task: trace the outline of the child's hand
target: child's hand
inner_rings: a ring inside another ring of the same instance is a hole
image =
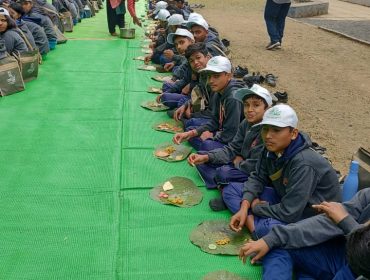
[[[188,157],[188,163],[192,166],[201,164],[205,163],[209,161],[209,159],[208,155],[192,154]]]
[[[243,157],[239,156],[236,156],[233,161],[234,166],[235,166],[240,163],[240,162],[244,160]]]
[[[173,58],[174,54],[174,52],[170,49],[168,49],[164,51],[163,54],[165,58],[171,60]]]
[[[312,205],[312,207],[320,212],[322,212],[326,214],[333,222],[337,224],[343,220],[344,218],[348,216],[348,213],[342,205],[341,203],[333,202],[327,202],[325,201],[318,205]]]
[[[189,140],[192,136],[193,137],[194,132],[193,131],[190,131],[186,132],[174,134],[176,135],[173,137],[173,142],[176,144],[180,144],[181,142]]]
[[[149,64],[150,60],[151,62],[152,56],[153,55],[148,55],[146,56],[145,57],[144,62],[146,65]]]
[[[182,94],[187,95],[190,93],[190,84],[187,84],[182,90]]]
[[[174,68],[175,64],[176,63],[171,62],[170,63],[166,63],[164,66],[164,70],[168,72],[169,72]]]
[[[247,257],[253,254],[255,254],[255,256],[251,259],[251,263],[253,264],[260,259],[269,252],[269,248],[267,244],[262,238],[257,241],[250,240],[241,247],[239,254],[239,259],[243,261],[244,265],[246,262]]]
[[[174,120],[179,121],[182,117],[186,109],[186,107],[187,106],[183,105],[181,106],[177,109],[176,110],[174,113]]]
[[[200,137],[202,141],[204,141],[208,139],[213,138],[213,133],[208,131],[204,131],[201,135]]]
[[[229,226],[232,230],[236,232],[240,232],[246,223],[247,217],[247,213],[250,206],[249,202],[247,200],[243,200],[239,211],[233,215],[230,221]]]

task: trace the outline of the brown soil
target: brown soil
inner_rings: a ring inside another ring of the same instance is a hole
[[[327,148],[327,153],[335,168],[346,174],[353,153],[361,146],[370,149],[370,47],[288,18],[286,22],[285,36],[282,50],[266,51],[265,47],[269,41],[263,17],[265,0],[230,0],[226,1],[204,0],[193,0],[189,2],[205,4],[205,8],[195,10],[204,16],[210,24],[218,30],[222,37],[231,41],[231,60],[235,66],[240,65],[248,67],[250,72],[259,71],[264,74],[272,73],[279,77],[276,88],[269,88],[272,92],[279,91],[287,91],[289,95],[289,104],[297,111],[300,123],[299,128],[309,134],[314,141]]]

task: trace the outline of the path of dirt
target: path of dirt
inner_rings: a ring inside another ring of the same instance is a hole
[[[347,173],[348,166],[352,155],[360,145],[370,149],[370,47],[336,35],[306,24],[287,19],[286,26],[286,36],[283,43],[283,49],[276,51],[266,51],[264,47],[269,43],[263,17],[264,0],[230,0],[226,1],[204,0],[194,0],[189,2],[206,4],[205,8],[195,10],[204,16],[210,24],[218,29],[222,37],[229,39],[231,43],[231,57],[234,65],[245,65],[252,71],[260,71],[265,74],[271,72],[278,76],[278,84],[276,88],[270,88],[271,91],[287,91],[289,95],[289,102],[297,111],[300,121],[299,127],[310,134],[313,139],[328,149],[328,154],[335,168],[339,169],[342,173]]]

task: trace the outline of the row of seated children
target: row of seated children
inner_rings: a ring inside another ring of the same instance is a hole
[[[166,44],[174,45],[173,56],[178,55],[182,62],[179,66],[173,60],[178,68],[174,70],[172,81],[163,85],[163,94],[157,100],[174,109],[170,114],[174,119],[184,121],[185,132],[175,134],[173,141],[177,144],[187,141],[198,151],[188,157],[189,164],[196,167],[208,188],[220,189],[221,197],[210,201],[210,207],[215,211],[230,209],[233,214],[230,221],[230,228],[238,233],[245,225],[252,234],[253,239],[241,248],[240,257],[245,260],[246,256],[253,256],[253,263],[263,258],[263,279],[291,279],[294,268],[298,279],[354,279],[361,275],[369,277],[370,267],[370,226],[359,226],[370,219],[370,189],[361,190],[349,203],[341,204],[341,188],[335,171],[328,160],[312,149],[312,142],[307,134],[298,130],[298,117],[293,108],[285,104],[272,105],[272,97],[268,90],[256,84],[249,87],[233,77],[231,63],[228,58],[218,53],[213,53],[206,40],[196,40],[196,26],[209,33],[208,25],[202,16],[190,14],[185,28],[178,25],[171,29],[167,28]],[[342,237],[352,230],[356,230],[351,236],[360,236],[362,240],[361,247],[357,245],[356,252],[352,252],[359,264],[354,264],[351,259],[346,258],[345,241]],[[172,18],[182,16],[175,14],[160,22],[160,28],[165,27],[164,22],[170,23]],[[338,218],[332,214],[334,207],[343,214]],[[276,249],[280,247],[297,249],[293,250]],[[360,252],[366,261],[358,259]],[[325,213],[318,216],[317,208]],[[311,252],[315,256],[310,258],[307,252]],[[178,69],[188,69],[179,73]],[[166,97],[173,94],[176,98]],[[162,8],[157,15],[164,12]],[[164,59],[172,59],[164,55]]]
[[[81,0],[62,0],[54,1],[53,5],[43,0],[32,0],[10,1],[5,0],[1,2],[0,13],[0,36],[1,47],[0,49],[2,58],[7,54],[20,53],[31,50],[38,49],[44,60],[49,51],[55,49],[57,43],[58,35],[62,28],[59,13],[70,11],[73,18],[73,24],[77,24],[84,15],[84,5]]]

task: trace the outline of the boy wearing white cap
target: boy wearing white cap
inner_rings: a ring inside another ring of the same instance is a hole
[[[222,147],[228,143],[231,142],[237,131],[239,125],[244,116],[242,113],[242,103],[239,101],[233,98],[233,91],[244,86],[242,84],[232,78],[231,63],[226,57],[216,56],[209,60],[206,68],[200,71],[200,73],[207,73],[209,85],[214,93],[211,103],[212,113],[210,120],[205,124],[194,129],[189,126],[188,131],[174,135],[173,141],[178,144],[184,141],[189,141],[196,150],[207,151]]]
[[[181,99],[184,104],[190,97],[188,89],[185,93],[184,89],[191,81],[191,75],[192,73],[190,65],[185,60],[185,64],[181,65],[182,68],[185,74],[180,79],[173,83],[169,84],[164,84],[163,89],[164,93],[157,97],[157,101],[159,101],[171,108],[177,108]],[[188,47],[194,43],[194,38],[192,34],[188,30],[184,29],[178,28],[175,33],[169,34],[167,38],[167,42],[174,45],[179,55],[184,55]]]
[[[209,26],[206,20],[202,16],[195,14],[194,16],[190,16],[187,24],[187,28],[194,34],[195,42],[202,42],[206,44],[208,50],[212,56],[216,56],[221,55],[223,56],[226,49],[222,42],[220,40],[213,32],[209,32]]]
[[[298,120],[296,113],[289,105],[279,104],[266,111],[261,123],[262,127],[261,133],[265,145],[256,167],[256,171],[252,173],[244,184],[243,193],[234,195],[241,197],[241,204],[240,209],[231,219],[230,228],[238,233],[246,223],[254,239],[260,238],[268,233],[272,227],[276,225],[296,222],[316,214],[311,206],[326,201],[341,201],[341,191],[335,171],[327,160],[311,148],[312,143],[307,135],[299,132],[297,128]]]
[[[261,122],[265,112],[272,104],[272,98],[268,90],[256,84],[249,89],[245,88],[239,89],[235,92],[234,97],[244,104],[244,114],[245,118],[241,123],[235,136],[232,141],[225,147],[204,153],[200,154],[193,154],[189,156],[188,161],[191,165],[196,165],[199,172],[205,183],[207,188],[214,188],[218,186],[222,188],[222,197],[227,197],[228,187],[230,182],[238,182],[243,183],[247,180],[250,173],[255,170],[255,166],[263,148],[263,142],[260,134],[261,126],[253,126]],[[234,203],[234,200],[225,200],[221,198],[210,200],[210,206],[212,210],[217,211],[224,210],[228,208],[234,213],[238,211],[240,206],[240,200]]]

